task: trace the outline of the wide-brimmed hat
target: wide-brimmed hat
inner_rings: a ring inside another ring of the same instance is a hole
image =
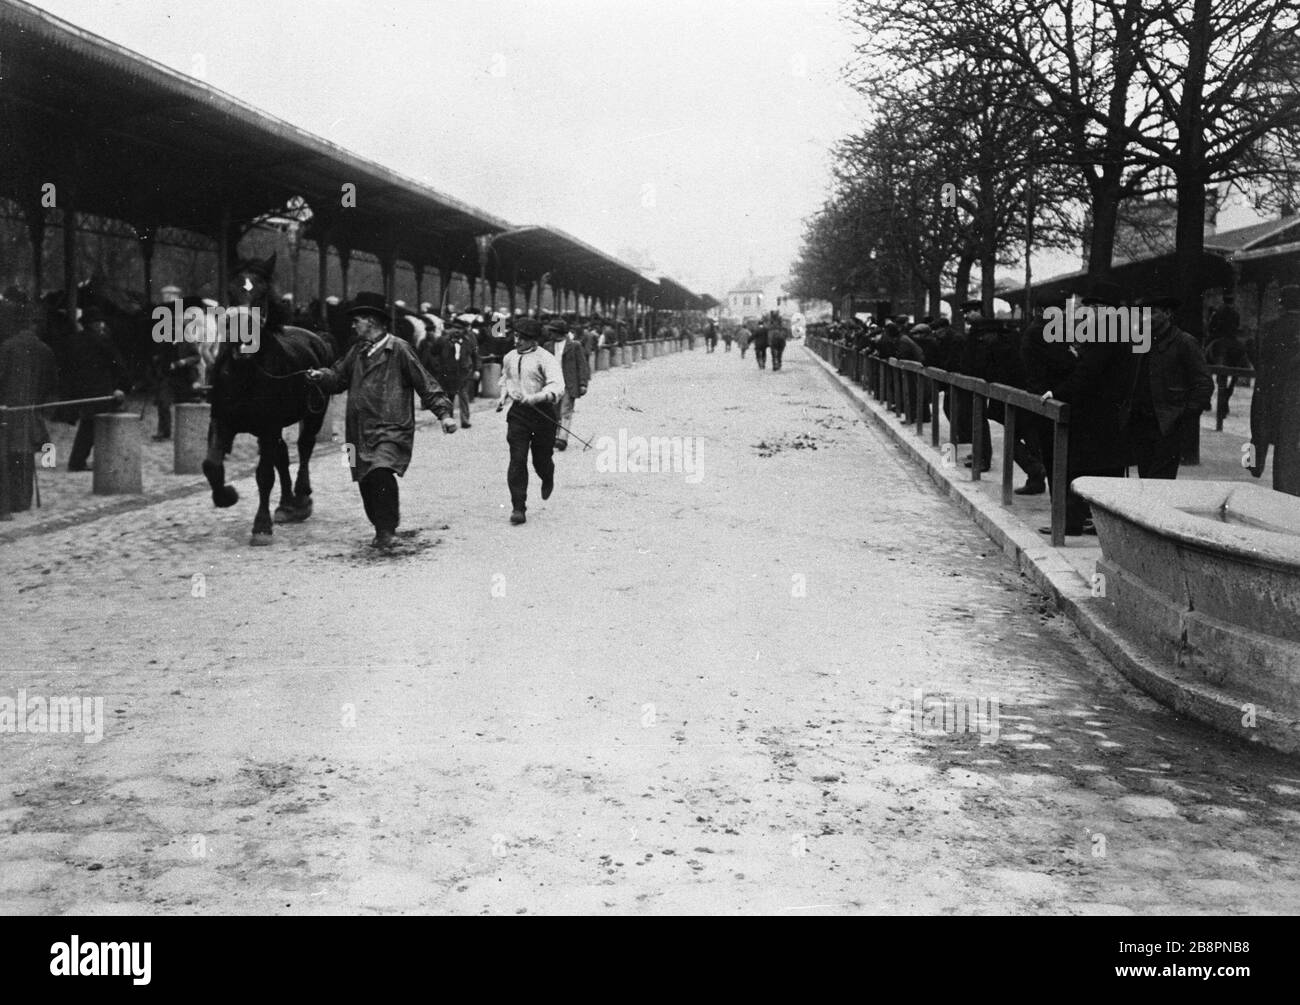
[[[351,317],[367,315],[377,317],[385,321],[389,318],[389,308],[382,294],[373,292],[364,291],[357,294],[351,307],[345,312]]]
[[[1172,312],[1177,311],[1181,303],[1179,299],[1170,295],[1159,294],[1141,298],[1136,305],[1141,308],[1157,308],[1167,310]]]
[[[554,336],[567,335],[569,330],[568,325],[563,319],[554,319],[545,324],[545,331]]]
[[[1283,310],[1300,310],[1300,285],[1288,285],[1282,287],[1279,292],[1279,303]]]
[[[961,313],[976,312],[982,312],[983,308],[983,304],[981,300],[977,299],[969,299],[962,302],[960,306]]]
[[[1098,280],[1092,284],[1087,293],[1082,298],[1083,305],[1096,304],[1105,306],[1118,307],[1127,299],[1127,292],[1117,283],[1107,280]]]

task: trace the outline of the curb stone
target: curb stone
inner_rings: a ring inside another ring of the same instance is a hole
[[[1199,681],[1188,679],[1174,668],[1152,658],[1102,618],[1092,600],[1090,584],[1049,544],[1000,505],[993,505],[975,488],[944,469],[938,457],[889,419],[888,411],[805,345],[804,350],[852,405],[922,466],[938,488],[958,505],[1003,551],[1038,589],[1047,595],[1120,674],[1144,692],[1172,710],[1250,744],[1263,746],[1288,755],[1300,755],[1300,721],[1263,707],[1254,707],[1255,727],[1242,726],[1247,704]]]

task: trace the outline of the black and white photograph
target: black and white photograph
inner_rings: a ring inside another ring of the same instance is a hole
[[[1086,919],[1096,943],[1070,957],[1099,979],[1241,980],[1265,971],[1246,925],[1300,911],[1300,3],[1283,0],[0,0],[0,915],[69,923],[24,969],[166,987],[162,943],[114,941],[113,922],[184,926],[257,916],[288,937],[309,917],[775,917]],[[901,928],[899,964],[943,945],[928,929]]]

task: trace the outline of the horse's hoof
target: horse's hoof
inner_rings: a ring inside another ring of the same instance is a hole
[[[279,505],[274,512],[274,522],[280,524],[301,522],[308,518],[312,511],[312,504],[309,497],[293,505]]]
[[[219,489],[213,489],[213,500],[215,505],[220,508],[227,508],[236,504],[239,498],[237,490],[232,485],[226,485]]]
[[[270,546],[273,542],[273,537],[271,533],[267,532],[261,533],[255,532],[250,536],[249,545],[253,547]]]

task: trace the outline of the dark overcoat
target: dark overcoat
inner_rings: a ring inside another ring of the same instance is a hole
[[[418,395],[422,405],[442,419],[451,414],[451,403],[436,381],[424,368],[408,343],[396,337],[387,337],[377,351],[361,340],[328,370],[318,384],[329,393],[348,391],[345,441],[353,450],[352,479],[359,482],[373,468],[388,468],[398,475],[404,475],[412,456],[415,425],[413,394]]]
[[[53,351],[40,340],[32,328],[25,328],[0,344],[0,405],[15,406],[39,404],[57,399],[58,385],[58,371]],[[50,437],[41,411],[24,411],[9,414],[6,420],[8,451],[14,453],[30,453],[41,449]],[[6,449],[6,444],[0,444],[0,450]]]
[[[1126,468],[1129,458],[1127,432],[1141,359],[1127,342],[1078,343],[1079,360],[1072,372],[1051,389],[1053,397],[1069,404],[1068,422],[1071,468],[1077,471]]]

